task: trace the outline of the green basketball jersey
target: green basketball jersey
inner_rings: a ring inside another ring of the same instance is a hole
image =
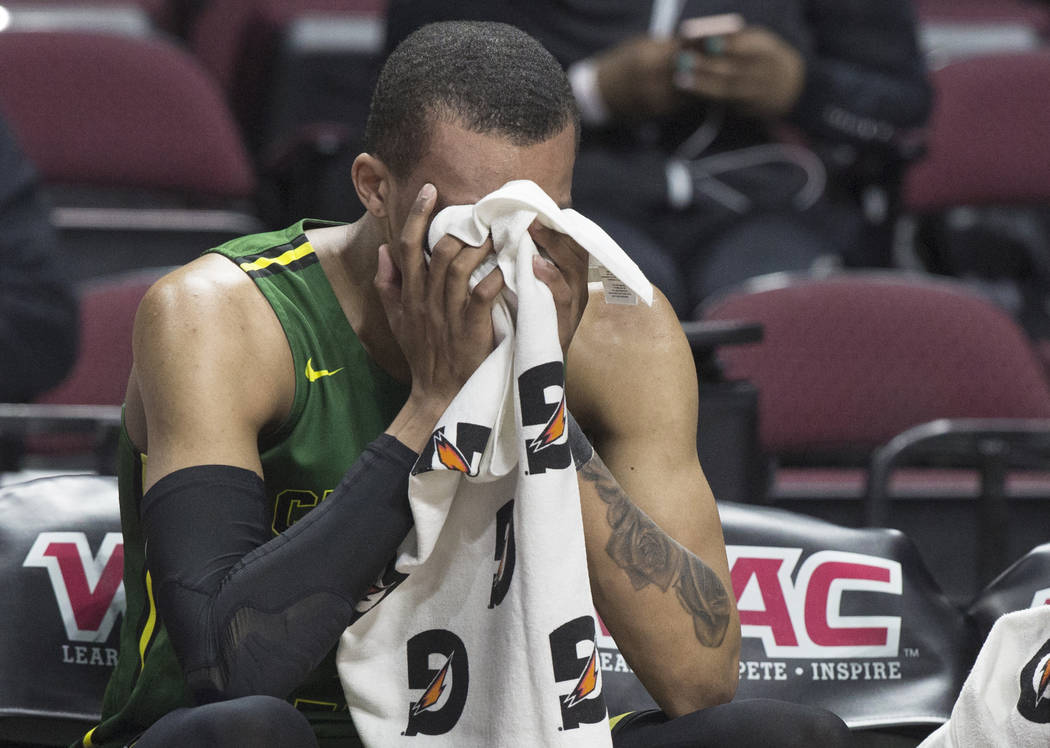
[[[289,342],[296,374],[295,396],[289,416],[274,432],[261,435],[259,444],[273,534],[284,531],[327,497],[367,444],[387,427],[407,398],[407,387],[393,380],[371,360],[349,324],[304,232],[308,227],[326,225],[322,222],[302,221],[285,230],[242,237],[211,250],[232,260],[253,279],[274,310]],[[145,455],[138,453],[122,431],[119,471],[119,487],[124,545],[124,580],[127,609],[122,625],[118,663],[105,694],[101,723],[82,739],[83,746],[122,746],[166,713],[192,701],[163,624],[157,616],[138,523]],[[358,745],[335,667],[333,650],[311,677],[289,697],[313,724],[322,745]],[[247,390],[252,387],[252,372],[235,372]]]

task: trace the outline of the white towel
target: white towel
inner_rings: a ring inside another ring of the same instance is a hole
[[[422,453],[411,478],[409,492],[415,527],[400,549],[395,568],[375,584],[375,594],[358,607],[365,614],[348,627],[340,642],[336,663],[355,724],[366,746],[416,745],[424,734],[428,745],[485,746],[610,745],[587,570],[578,489],[566,435],[563,361],[551,291],[533,275],[532,258],[538,252],[527,230],[533,219],[571,236],[631,292],[651,304],[652,288],[638,269],[604,231],[573,210],[561,210],[535,183],[515,180],[471,206],[446,207],[431,223],[431,244],[447,233],[479,246],[491,231],[507,288],[492,314],[498,343],[440,419],[430,446]]]
[[[989,633],[953,707],[950,719],[922,742],[920,748],[1045,748],[1050,745],[1050,604],[1009,613],[999,618]]]

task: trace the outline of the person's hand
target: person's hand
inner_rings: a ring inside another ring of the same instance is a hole
[[[379,247],[377,271],[374,281],[392,332],[406,358],[411,374],[410,404],[432,419],[430,428],[478,366],[493,350],[495,340],[490,309],[504,285],[502,273],[497,267],[471,290],[469,284],[471,274],[492,250],[491,239],[480,247],[473,247],[446,235],[432,249],[429,268],[424,258],[423,246],[429,218],[435,204],[436,192],[429,183],[422,188],[396,241]]]
[[[638,36],[607,49],[595,58],[598,85],[602,99],[611,112],[625,118],[640,118],[663,115],[675,110],[683,99],[682,92],[676,88],[673,81],[674,63],[680,44],[672,39],[660,39],[647,36]]]
[[[530,235],[542,254],[534,258],[533,268],[535,276],[551,289],[557,310],[559,337],[562,349],[566,353],[584,312],[588,298],[587,280],[589,254],[574,240],[568,236],[534,222],[530,229]]]
[[[683,45],[675,57],[673,79],[678,90],[707,99],[723,101],[750,115],[773,117],[785,115],[793,108],[802,91],[806,71],[804,58],[797,50],[773,32],[761,27],[751,26],[721,38],[721,54],[705,54],[700,46]]]

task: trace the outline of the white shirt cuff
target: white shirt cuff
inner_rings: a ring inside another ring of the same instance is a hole
[[[607,124],[611,118],[611,113],[602,98],[597,79],[597,67],[591,59],[583,59],[572,64],[569,68],[567,73],[574,96],[577,102],[583,124],[591,126],[599,126]]]

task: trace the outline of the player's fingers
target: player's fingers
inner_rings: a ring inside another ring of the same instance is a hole
[[[538,255],[533,257],[533,268],[536,278],[543,282],[552,291],[556,305],[563,306],[571,303],[573,299],[572,289],[563,274],[553,262]]]
[[[431,319],[443,325],[448,316],[448,311],[446,307],[446,293],[447,277],[451,266],[457,258],[467,247],[463,242],[451,236],[443,236],[432,249],[429,267],[427,271],[426,286],[426,301],[428,313]]]
[[[423,250],[429,218],[435,204],[436,188],[428,182],[420,190],[410,210],[396,244],[396,261],[399,263],[404,285],[412,292],[421,293],[425,282],[426,269]]]
[[[535,222],[530,229],[530,234],[543,255],[555,264],[564,277],[569,286],[575,289],[586,289],[589,260],[589,253],[578,243],[572,237],[541,225]]]
[[[445,302],[450,310],[458,310],[462,312],[468,302],[471,291],[470,285],[472,276],[479,267],[493,251],[493,245],[490,237],[480,247],[464,246],[462,250],[454,259],[450,265],[445,283]]]
[[[464,315],[468,325],[491,325],[491,313],[492,307],[504,287],[504,277],[501,269],[497,266],[484,277],[471,291],[468,303]]]

